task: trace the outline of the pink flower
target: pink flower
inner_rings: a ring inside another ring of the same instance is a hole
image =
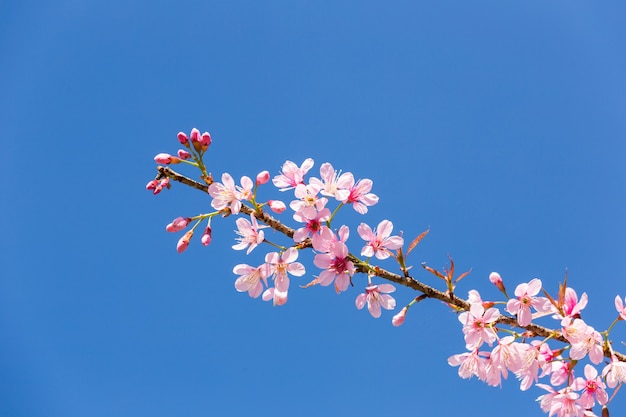
[[[547,299],[543,297],[535,297],[541,289],[542,285],[542,281],[536,278],[527,283],[523,283],[518,285],[515,291],[516,298],[510,299],[507,303],[506,310],[512,314],[517,314],[517,320],[519,325],[523,327],[529,325],[532,320],[532,315],[529,309],[532,307],[541,312],[545,312],[550,311],[551,305]]]
[[[300,263],[295,261],[298,257],[298,250],[290,246],[281,256],[276,252],[268,253],[265,258],[268,269],[268,276],[273,275],[274,279],[274,287],[267,289],[264,293],[262,298],[266,301],[270,299],[274,299],[274,305],[283,305],[287,300],[287,296],[289,285],[289,279],[288,274],[296,276],[301,276],[305,274],[305,267]]]
[[[575,391],[584,390],[579,400],[580,405],[585,409],[589,409],[593,407],[597,401],[601,405],[608,403],[608,395],[605,390],[606,386],[599,376],[597,370],[592,366],[586,363],[584,370],[585,379],[581,377],[576,378],[572,386]]]
[[[365,288],[365,293],[359,294],[355,301],[356,306],[359,310],[363,308],[366,302],[367,302],[369,313],[375,318],[379,318],[381,315],[381,307],[387,310],[393,310],[396,305],[395,299],[388,294],[396,291],[395,287],[390,284],[381,284],[379,285],[370,285]]]
[[[338,231],[338,237],[333,233],[331,229],[325,226],[321,226],[319,233],[313,234],[312,239],[313,248],[317,251],[322,253],[326,253],[330,252],[330,248],[333,243],[337,242],[341,242],[345,243],[349,237],[349,228],[343,224]]]
[[[403,238],[399,236],[390,236],[393,229],[393,225],[391,221],[383,220],[378,225],[375,231],[372,231],[369,225],[362,223],[359,226],[357,230],[361,238],[368,243],[361,249],[361,256],[371,257],[375,255],[379,259],[387,259],[390,255],[390,249],[399,249],[404,243]]]
[[[166,178],[160,180],[156,180],[156,179],[151,181],[146,185],[146,189],[149,190],[153,190],[153,194],[155,195],[160,193],[164,188],[168,188],[168,190],[171,186],[169,180],[170,179],[166,177]]]
[[[295,195],[298,199],[291,202],[289,207],[300,216],[308,219],[312,219],[316,217],[317,213],[323,209],[327,203],[327,199],[323,197],[319,199],[317,195],[319,191],[317,188],[311,185],[298,184],[295,189]]]
[[[586,307],[588,300],[587,294],[583,293],[579,302],[576,292],[570,287],[566,288],[562,308],[563,311],[567,317],[572,317],[580,314],[581,311]]]
[[[301,168],[291,161],[286,161],[282,167],[282,173],[273,178],[273,184],[281,191],[285,191],[294,188],[299,184],[304,184],[304,175],[313,167],[314,163],[313,159],[309,158],[303,162]]]
[[[486,376],[486,372],[487,360],[479,355],[478,350],[476,349],[472,351],[454,355],[448,358],[448,364],[452,366],[459,366],[458,373],[461,378],[468,379],[475,375],[481,380],[485,380]]]
[[[264,233],[261,229],[268,226],[259,227],[259,225],[253,213],[250,216],[251,222],[244,218],[239,218],[235,221],[238,229],[236,232],[240,237],[237,238],[239,242],[231,247],[237,250],[242,250],[248,248],[247,253],[248,254],[257,246],[264,241]]]
[[[489,275],[489,279],[491,283],[497,287],[500,291],[504,292],[506,291],[504,286],[503,281],[499,273],[497,272],[493,272]]]
[[[212,207],[219,211],[229,208],[232,214],[238,214],[241,208],[240,194],[237,190],[233,179],[227,172],[222,175],[222,183],[215,182],[210,185],[208,191],[213,199],[211,203]]]
[[[190,218],[177,217],[170,223],[166,226],[166,231],[169,232],[177,232],[182,230],[186,228],[192,219]]]
[[[350,183],[352,174],[346,173],[338,175],[338,174],[330,163],[325,163],[321,165],[320,170],[321,180],[314,178],[310,178],[310,184],[317,186],[319,188],[322,195],[330,197],[334,197],[339,201],[346,200],[349,196],[350,192],[349,189],[353,184],[353,177]]]
[[[542,384],[537,384],[537,386],[550,392],[537,398],[540,403],[541,409],[545,412],[549,412],[550,417],[555,414],[559,417],[579,417],[583,416],[585,411],[582,406],[577,402],[578,394],[572,391],[571,387],[566,387],[558,391],[556,391],[550,386]]]
[[[621,362],[616,356],[612,356],[611,361],[602,371],[602,377],[606,378],[606,383],[609,388],[615,388],[618,383],[626,383],[626,362]]]
[[[184,252],[186,250],[193,235],[193,230],[188,230],[179,240],[177,246],[177,252],[180,253]]]
[[[268,204],[271,210],[276,213],[279,214],[283,213],[286,209],[286,206],[284,202],[277,200],[269,200],[267,204]]]
[[[297,221],[306,223],[305,226],[296,230],[293,237],[294,242],[298,243],[303,241],[311,235],[315,235],[316,233],[320,232],[324,222],[328,221],[331,215],[330,209],[324,208],[311,219],[302,216],[300,212],[294,213],[293,218]]]
[[[463,331],[467,349],[472,350],[478,348],[484,341],[490,345],[497,339],[493,326],[500,314],[496,308],[490,308],[486,311],[481,303],[474,303],[470,305],[470,310],[459,314],[458,319],[463,325]]]
[[[266,264],[262,264],[261,266],[255,268],[246,264],[240,264],[233,267],[233,272],[240,276],[235,282],[235,288],[240,292],[248,292],[250,297],[255,298],[259,297],[263,289],[263,282],[267,286],[268,269]]]
[[[397,327],[403,324],[405,320],[406,315],[408,311],[408,307],[404,307],[400,312],[393,316],[392,321],[393,326]]]
[[[348,196],[339,201],[345,204],[352,204],[355,211],[361,214],[367,213],[368,209],[367,207],[375,205],[378,201],[378,196],[370,192],[374,183],[369,179],[361,179],[355,185],[354,178],[351,173],[346,173],[347,177],[347,184],[349,184],[349,192]]]
[[[508,378],[508,371],[516,372],[521,370],[523,367],[522,358],[525,348],[522,347],[522,344],[515,342],[513,336],[507,336],[498,340],[498,344],[492,351],[490,357],[491,363],[500,370],[504,378]]]
[[[351,278],[355,271],[354,263],[348,259],[349,252],[346,246],[343,242],[334,242],[329,245],[329,252],[315,255],[314,260],[314,264],[319,268],[324,269],[319,276],[319,284],[323,286],[328,286],[335,280],[335,288],[337,292],[345,291],[349,286]]]
[[[626,320],[626,306],[624,302],[622,302],[621,298],[618,294],[615,299],[615,307],[619,315],[622,320]],[[624,299],[625,303],[626,301],[626,296]]]

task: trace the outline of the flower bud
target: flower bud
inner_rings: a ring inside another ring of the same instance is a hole
[[[179,240],[177,246],[177,252],[180,253],[184,252],[186,250],[193,235],[193,231],[189,229]]]
[[[270,178],[270,173],[266,170],[259,173],[256,178],[256,186],[264,184],[268,182]]]
[[[269,199],[268,204],[271,210],[276,213],[279,214],[283,213],[286,209],[286,205],[282,201],[276,200],[270,200]]]
[[[170,164],[172,161],[172,157],[170,154],[164,153],[159,153],[161,154],[157,154],[154,158],[155,162],[161,164]]]
[[[496,286],[500,291],[504,292],[506,291],[504,286],[503,281],[499,273],[495,272],[492,272],[489,276],[489,278],[490,282]]]
[[[154,190],[157,186],[159,183],[159,181],[155,179],[146,184],[146,190]]]
[[[177,137],[180,143],[185,146],[187,147],[189,146],[188,144],[189,140],[187,136],[184,132],[179,132],[177,135]]]
[[[166,226],[166,231],[171,232],[177,232],[186,228],[190,222],[192,218],[188,218],[178,217],[175,219],[170,223]]]
[[[191,156],[191,154],[185,150],[180,149],[177,153],[178,157],[182,160],[186,160],[190,158]]]
[[[164,188],[168,188],[168,190],[171,186],[169,180],[170,179],[166,177],[158,182],[153,191],[154,196],[155,195],[161,192]]]
[[[201,137],[200,140],[200,142],[202,146],[202,150],[205,151],[206,151],[212,142],[210,134],[208,132],[204,132]]]
[[[200,152],[202,149],[202,145],[200,141],[201,137],[199,130],[195,128],[193,128],[190,135],[190,139],[196,152]]]
[[[211,243],[212,239],[212,230],[210,226],[207,226],[201,238],[201,242],[204,246],[208,246]]]
[[[392,321],[393,326],[397,327],[403,324],[405,320],[405,319],[408,309],[407,307],[404,307],[399,313],[393,316]]]

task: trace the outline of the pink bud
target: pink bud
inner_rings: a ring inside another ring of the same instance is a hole
[[[172,157],[170,154],[164,153],[160,153],[154,157],[154,159],[156,163],[165,164],[170,164],[172,161]]]
[[[177,232],[186,228],[190,222],[192,220],[189,218],[178,217],[175,219],[170,223],[166,226],[166,231],[171,232]]]
[[[169,180],[170,179],[166,177],[158,182],[158,183],[154,189],[153,194],[155,194],[155,195],[159,193],[164,189],[162,188],[168,188],[168,190],[171,186]]]
[[[189,159],[191,156],[191,154],[185,150],[179,149],[181,150],[178,150],[177,154],[180,159],[185,160]]]
[[[489,278],[490,282],[496,286],[500,291],[505,292],[505,288],[503,282],[503,281],[499,273],[495,272],[492,272],[489,276]]]
[[[199,130],[195,128],[193,128],[191,132],[190,137],[192,142],[200,142],[200,138],[201,136]]]
[[[259,173],[256,178],[256,185],[260,185],[264,184],[268,182],[270,178],[270,173],[266,170]]]
[[[286,205],[282,201],[276,200],[270,200],[269,199],[268,204],[269,205],[271,210],[276,213],[279,214],[283,213],[286,209]]]
[[[184,132],[179,132],[177,135],[179,142],[183,145],[188,146],[188,142],[189,140],[187,136]]]
[[[212,239],[212,231],[210,226],[207,226],[201,238],[201,242],[204,246],[208,246],[211,243]]]
[[[177,246],[177,252],[180,253],[184,252],[186,250],[193,235],[193,231],[189,229],[179,240]]]
[[[401,311],[392,318],[392,324],[397,327],[403,324],[405,320],[405,319],[408,309],[407,307],[404,307]]]
[[[204,132],[201,137],[200,142],[202,146],[203,151],[206,151],[212,142],[210,134],[208,132]]]
[[[146,186],[146,190],[154,190],[157,186],[159,183],[159,181],[155,179],[155,180],[150,181]]]

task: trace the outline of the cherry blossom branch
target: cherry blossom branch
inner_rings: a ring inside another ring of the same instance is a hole
[[[420,292],[426,297],[439,300],[451,306],[458,311],[470,311],[470,303],[454,295],[451,291],[443,292],[423,283],[409,275],[400,275],[376,266],[370,265],[350,253],[349,258],[354,264],[357,271],[366,274],[384,279]],[[535,324],[531,324],[521,327],[515,317],[500,314],[494,322],[525,330],[525,335],[532,337],[536,336],[553,339],[568,344],[567,340],[559,331]],[[295,229],[285,225],[264,211],[260,207],[256,210],[243,204],[240,211],[248,215],[254,214],[256,218],[277,231],[282,233],[290,238],[294,237]],[[168,167],[159,166],[156,181],[160,181],[167,178],[186,185],[206,193],[208,192],[208,185],[202,183],[181,174]],[[622,362],[626,362],[626,355],[611,350],[608,345],[604,345],[604,356],[609,358],[613,356]],[[312,247],[311,241],[308,239],[298,245],[300,249]],[[212,183],[210,174],[205,177],[205,182]]]

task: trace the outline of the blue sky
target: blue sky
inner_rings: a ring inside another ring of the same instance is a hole
[[[416,266],[422,261],[441,269],[451,254],[460,270],[474,270],[457,288],[460,295],[476,287],[487,297],[498,297],[486,279],[490,271],[499,270],[509,288],[538,276],[552,292],[568,269],[570,285],[591,297],[584,318],[601,331],[614,319],[613,297],[626,294],[626,282],[621,266],[625,253],[626,118],[626,6],[618,2],[543,1],[509,2],[413,2],[211,1],[151,2],[131,1],[5,1],[0,7],[0,107],[1,163],[5,171],[0,221],[0,416],[86,416],[389,415],[412,414],[435,416],[484,415],[484,407],[513,416],[543,415],[534,400],[540,391],[521,392],[513,379],[499,389],[460,379],[445,359],[465,349],[458,321],[440,303],[429,300],[412,309],[403,327],[392,328],[390,312],[377,320],[353,306],[364,277],[355,278],[356,288],[337,296],[331,288],[292,289],[287,306],[277,308],[234,291],[234,264],[259,261],[264,251],[246,255],[232,250],[234,219],[214,222],[214,243],[206,249],[196,239],[185,254],[175,253],[177,237],[163,230],[173,218],[210,211],[208,196],[178,185],[156,197],[143,189],[155,173],[154,154],[177,150],[177,131],[210,130],[214,140],[208,159],[211,172],[253,176],[264,168],[276,175],[285,160],[316,159],[315,174],[323,161],[372,180],[380,201],[365,218],[346,215],[358,251],[357,223],[364,220],[373,226],[386,217],[409,238],[430,227],[432,232],[412,255],[417,278],[439,285]],[[618,395],[610,410],[617,415],[626,410],[626,401]],[[411,300],[412,292],[398,289],[396,297],[400,306]],[[623,322],[612,334],[616,342],[626,339]],[[308,259],[305,283],[317,273]]]

